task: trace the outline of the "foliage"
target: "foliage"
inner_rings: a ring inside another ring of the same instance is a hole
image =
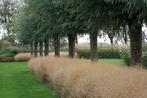
[[[16,41],[16,35],[14,34],[10,34],[6,36],[2,36],[2,41],[5,40],[9,42],[14,45]]]
[[[120,52],[118,48],[114,47],[99,47],[98,50],[98,54],[99,58],[120,58]],[[90,58],[90,49],[88,48],[77,48],[76,51],[77,55],[81,58]]]
[[[1,50],[0,55],[1,58],[6,57],[13,57],[17,54],[15,54],[11,52],[10,52],[6,51],[8,52],[4,51],[6,52],[2,51]]]
[[[12,33],[13,26],[13,22],[12,22],[17,9],[16,0],[1,0],[0,3],[0,22],[2,25],[4,30],[6,30],[8,35]]]
[[[145,69],[147,69],[147,56],[143,56],[142,60],[142,64]]]
[[[120,56],[122,60],[123,58],[124,63],[128,66],[130,66],[131,62],[130,53],[130,47],[128,45],[124,45],[120,47]]]
[[[113,44],[113,38],[116,36],[118,40],[123,38],[126,44],[128,40],[128,33],[132,35],[130,39],[131,43],[131,60],[135,62],[132,63],[140,63],[141,53],[141,44],[142,46],[140,39],[141,39],[140,34],[141,36],[141,27],[145,21],[145,24],[147,20],[146,16],[147,16],[146,10],[147,8],[147,4],[146,0],[140,0],[142,1],[134,0],[83,0],[41,0],[43,1],[37,0],[27,0],[25,8],[24,6],[16,19],[16,29],[18,37],[20,42],[24,44],[30,44],[30,42],[34,43],[38,41],[42,41],[44,39],[48,39],[46,40],[52,39],[57,36],[62,37],[66,37],[69,35],[76,36],[79,34],[85,34],[85,33],[98,35],[101,36],[100,31],[104,31],[108,34],[112,44]],[[138,41],[134,40],[133,36],[134,38],[138,37]],[[136,30],[138,30],[138,33],[136,33]],[[138,55],[137,54],[137,50],[138,52],[139,50]],[[137,45],[134,44],[139,44]]]
[[[11,43],[9,41],[3,40],[4,41],[0,41],[0,49],[7,49],[12,47]]]
[[[143,49],[142,47],[143,51],[143,52],[147,52],[147,44],[143,44]]]
[[[129,46],[125,45],[121,46],[120,47],[120,54],[121,58],[125,58],[125,57],[130,55],[130,50]]]
[[[11,57],[15,56],[18,52],[17,50],[10,49],[6,49],[4,50],[0,50],[0,57]]]
[[[76,52],[79,58],[85,58],[89,59],[90,57],[90,49],[86,48],[76,48]]]
[[[17,54],[21,52],[26,52],[26,50],[24,49],[13,47],[5,49],[0,49],[0,57],[13,57]]]
[[[104,48],[100,48],[98,52],[99,57],[102,58],[120,58],[120,52],[118,48],[114,47],[106,47]]]
[[[126,65],[129,66],[131,65],[131,59],[129,55],[124,55],[122,59],[123,59]]]

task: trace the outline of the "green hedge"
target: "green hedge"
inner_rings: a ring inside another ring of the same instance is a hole
[[[0,57],[13,57],[18,53],[21,51],[19,49],[11,48],[10,49],[0,50]]]
[[[126,55],[123,59],[126,65],[130,66],[131,62],[131,59],[129,55]],[[142,59],[142,64],[143,68],[147,69],[147,56],[143,56]]]
[[[123,59],[125,64],[128,66],[130,66],[131,62],[131,59],[129,55],[125,55],[121,58]]]
[[[99,58],[120,58],[121,56],[120,57],[120,52],[118,48],[114,47],[109,47],[105,48],[98,48],[98,54]],[[76,51],[77,55],[81,58],[85,58],[89,59],[90,57],[90,49],[86,48],[77,48]]]
[[[147,69],[147,56],[143,56],[142,60],[142,64],[145,69]]]

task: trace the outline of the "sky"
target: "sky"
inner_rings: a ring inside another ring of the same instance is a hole
[[[82,43],[80,44],[85,43],[90,43],[89,36],[90,35],[85,35],[81,37],[80,35],[78,38],[78,42],[79,44]],[[110,44],[110,41],[107,35],[104,39],[104,37],[100,38],[98,38],[98,43],[106,43]],[[1,32],[5,32],[5,29],[4,31],[0,25],[0,38],[2,37],[2,33]],[[145,33],[147,36],[147,27],[144,26],[142,29]]]
[[[81,43],[90,43],[89,36],[90,35],[86,35],[82,37],[80,37],[78,38],[78,42]],[[106,43],[110,44],[110,41],[107,35],[105,38],[101,37],[103,38],[98,38],[98,43]],[[144,25],[143,24],[142,31],[145,32],[146,36],[147,34],[147,27]],[[120,42],[120,44],[121,44],[121,43]]]

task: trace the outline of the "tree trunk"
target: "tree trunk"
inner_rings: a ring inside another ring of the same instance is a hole
[[[32,57],[33,55],[33,43],[31,41],[30,46],[30,50]]]
[[[38,54],[38,48],[37,50],[38,46],[38,42],[36,41],[35,40],[34,47],[34,56],[37,57],[38,56],[37,52]]]
[[[126,25],[124,25],[123,28],[123,32],[122,37],[124,41],[124,44],[127,44],[128,42],[128,34]]]
[[[110,40],[111,45],[113,45],[114,44],[113,39],[114,38],[109,38]]]
[[[97,61],[98,57],[97,48],[97,33],[90,33],[90,42],[91,56],[91,61]]]
[[[110,31],[112,32],[108,31],[106,32],[110,32],[106,34],[108,35],[108,37],[110,40],[111,45],[115,44],[114,43],[113,39],[115,34],[114,32],[116,31]]]
[[[39,43],[40,50],[39,48],[40,56],[43,56],[43,42],[41,40]]]
[[[44,42],[45,50],[44,51],[44,55],[47,56],[48,56],[49,52],[49,41],[47,37]]]
[[[129,51],[131,51],[130,56],[131,54],[131,64],[132,66],[141,65],[141,63],[142,59],[141,61],[142,55],[142,23],[143,23],[141,19],[141,21],[139,20],[138,20],[137,15],[134,17],[133,16],[131,20],[130,18],[128,25],[129,25],[130,41],[130,46],[131,50]],[[139,24],[138,21],[139,21],[141,22]]]
[[[55,56],[59,57],[60,55],[60,39],[58,33],[55,37],[54,35],[54,48]]]
[[[69,57],[74,58],[75,54],[75,34],[73,34],[69,33],[68,36],[68,41],[69,53]]]
[[[75,37],[75,43],[78,44],[78,34],[76,34]]]
[[[128,40],[127,35],[128,35],[125,27],[124,30],[124,40],[126,45],[128,42]]]

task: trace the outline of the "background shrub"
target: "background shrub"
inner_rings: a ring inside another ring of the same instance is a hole
[[[120,55],[122,59],[125,58],[127,58],[125,57],[130,55],[130,50],[129,46],[123,46],[121,47],[120,48]]]
[[[23,49],[12,47],[10,48],[4,49],[0,49],[0,57],[13,57],[17,54],[24,51],[23,50]]]
[[[147,44],[143,44],[142,50],[144,51],[142,52],[147,52]]]
[[[121,59],[123,59],[125,64],[128,66],[130,66],[131,62],[130,57],[130,51],[129,46],[124,46],[120,48],[120,55]]]
[[[76,52],[79,58],[84,58],[89,59],[90,57],[90,49],[86,48],[76,48]]]
[[[12,47],[11,43],[9,41],[3,40],[4,41],[0,41],[0,49],[7,49]]]
[[[124,55],[122,58],[127,66],[130,66],[131,62],[131,59],[129,55]]]
[[[18,52],[15,50],[8,49],[4,50],[0,50],[0,57],[14,57]]]
[[[113,47],[102,47],[98,48],[98,54],[99,58],[120,58],[120,53],[119,48]],[[76,52],[79,57],[81,58],[85,58],[89,59],[90,57],[90,49],[88,48],[76,48]]]
[[[145,69],[147,69],[147,55],[145,56],[143,56],[142,60],[142,64]]]
[[[120,53],[119,48],[113,47],[107,47],[103,48],[99,48],[98,53],[99,58],[120,58]]]

